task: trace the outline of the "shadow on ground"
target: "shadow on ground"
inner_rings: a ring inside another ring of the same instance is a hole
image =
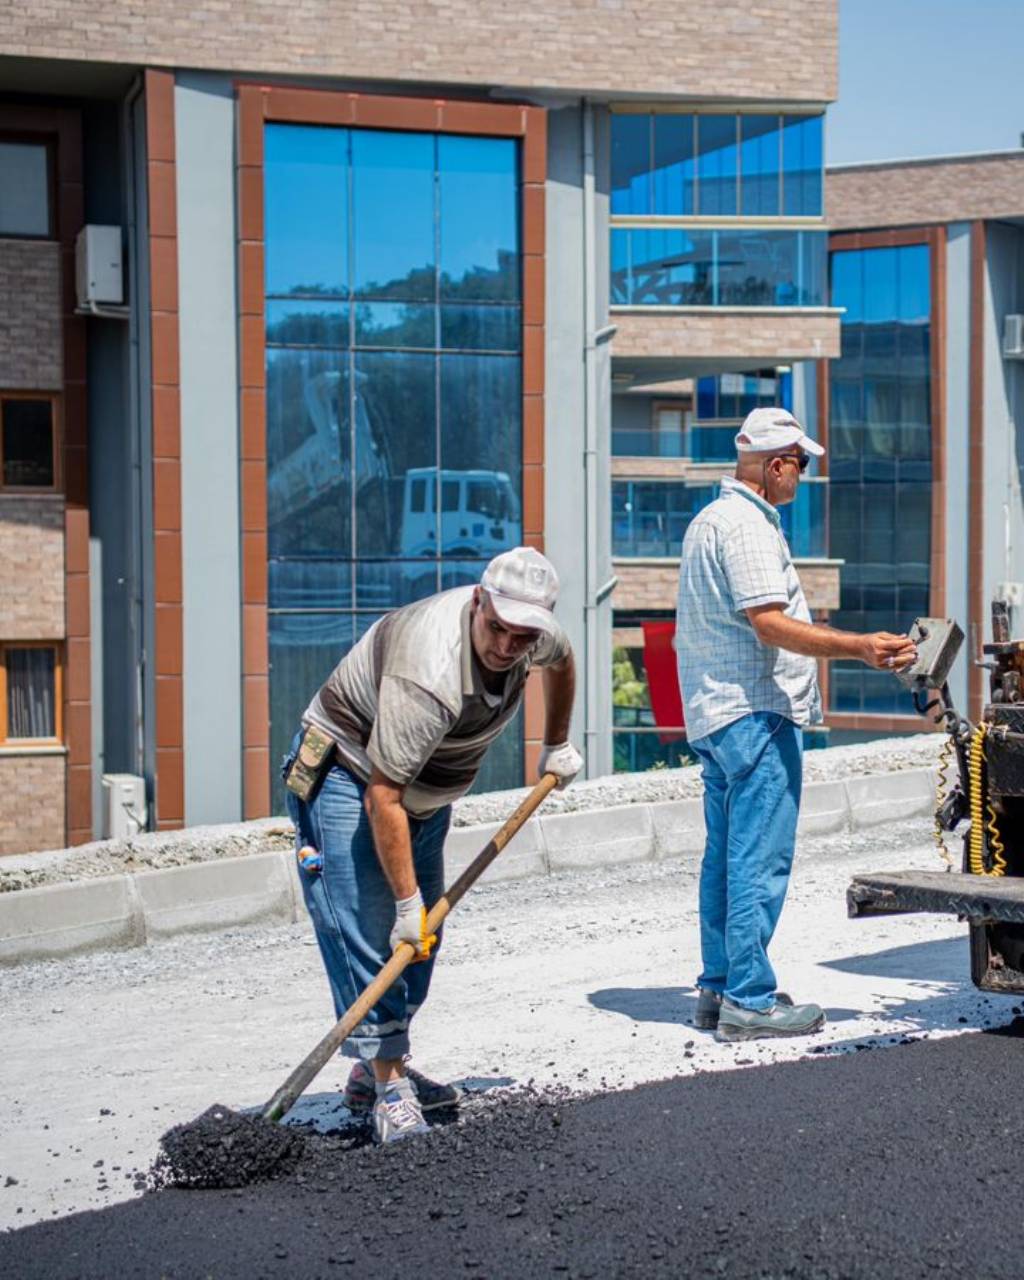
[[[948,938],[899,946],[868,954],[861,953],[821,963],[821,967],[853,974],[963,984],[969,977],[969,960],[966,933],[963,938]]]
[[[623,1015],[637,1022],[651,1022],[671,1025],[692,1026],[697,1002],[696,990],[692,988],[668,987],[646,988],[607,988],[588,994],[588,1000],[595,1008]],[[836,1007],[827,1007],[826,1012],[829,1022],[855,1021],[862,1014],[858,1010]]]

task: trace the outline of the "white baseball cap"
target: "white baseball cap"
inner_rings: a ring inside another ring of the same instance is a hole
[[[792,414],[781,408],[755,408],[746,417],[739,432],[735,438],[735,445],[738,452],[772,452],[785,449],[795,443],[809,454],[819,457],[825,453],[825,448],[806,435],[802,427]]]
[[[497,556],[489,563],[482,576],[481,587],[486,591],[499,618],[508,625],[542,631],[552,635],[556,626],[552,611],[558,595],[559,581],[553,565],[541,553],[530,547],[520,546]]]

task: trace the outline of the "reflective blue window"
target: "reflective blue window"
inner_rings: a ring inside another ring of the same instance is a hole
[[[513,140],[443,136],[438,138],[438,168],[440,224],[440,297],[467,301],[514,302],[520,298],[518,227],[518,144]]]
[[[348,167],[348,138],[345,131],[308,126],[289,126],[287,130],[275,127],[265,130],[265,171],[274,173],[275,181],[265,186],[266,293],[279,296],[294,294],[341,296],[347,292],[348,212],[347,189]]]
[[[741,140],[741,213],[747,216],[778,216],[780,201],[780,137],[777,115],[746,115],[740,117]]]
[[[433,300],[435,293],[435,140],[433,135],[357,130],[351,132],[352,164],[357,180],[353,181],[352,209],[354,257],[352,286],[354,294],[365,297]]]
[[[830,361],[830,554],[846,560],[841,573],[841,606],[831,617],[836,626],[853,631],[904,631],[915,617],[929,612],[931,539],[930,253],[926,244],[836,252],[831,258],[832,304],[847,308],[842,318],[841,359]],[[910,699],[892,678],[851,663],[836,662],[830,684],[832,710],[882,714],[912,714]]]
[[[611,145],[611,211],[613,215],[641,215],[652,213],[651,154],[651,115],[617,115],[612,116]]]
[[[734,215],[738,213],[738,180],[737,116],[702,115],[697,118],[698,152],[699,212],[703,216]]]
[[[688,227],[636,228],[611,227],[611,292],[613,302],[643,306],[820,306],[825,303],[827,239],[825,232],[755,228],[724,229]]]
[[[265,132],[268,567],[272,761],[284,754],[304,706],[339,658],[382,612],[458,582],[476,581],[492,554],[521,542],[521,297],[519,144],[515,140],[273,124]],[[512,738],[489,768],[492,785],[521,782],[522,742]],[[271,772],[276,805],[282,802],[276,769]]]
[[[653,155],[653,212],[657,215],[692,215],[696,208],[696,152],[695,117],[688,115],[663,114],[653,117],[654,150]]]
[[[783,213],[788,216],[821,216],[823,208],[823,116],[785,116],[783,120],[782,152],[783,158]]]

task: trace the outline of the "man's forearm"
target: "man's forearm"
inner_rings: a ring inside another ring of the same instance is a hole
[[[760,615],[752,620],[756,633],[763,644],[814,658],[824,659],[839,658],[864,659],[864,638],[860,635],[836,629],[823,624],[807,623],[790,617],[778,610]]]
[[[545,722],[544,741],[549,744],[557,744],[568,740],[575,690],[575,674],[574,661],[571,654],[564,662],[556,666],[544,668],[542,677],[545,708]]]
[[[376,786],[372,782],[366,792],[366,807],[378,859],[396,899],[404,899],[415,893],[417,887],[408,817],[404,808],[389,788]]]

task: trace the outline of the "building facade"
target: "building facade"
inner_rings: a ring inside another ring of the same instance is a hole
[[[833,0],[771,0],[753,14],[742,4],[648,0],[630,19],[600,3],[551,3],[526,14],[492,2],[392,10],[305,0],[282,21],[279,5],[208,6],[188,24],[170,3],[127,16],[122,5],[62,0],[44,14],[0,14],[0,426],[0,852],[63,846],[105,833],[103,775],[143,777],[147,825],[156,829],[261,816],[280,808],[276,763],[313,688],[381,612],[428,592],[474,580],[494,552],[523,541],[546,550],[563,576],[559,613],[574,643],[581,676],[574,724],[593,777],[613,768],[613,615],[639,611],[665,568],[683,483],[696,493],[721,462],[717,442],[746,397],[805,394],[786,368],[839,350],[839,319],[822,300],[821,116],[836,90],[836,14]],[[507,736],[481,785],[516,785],[534,772],[543,726],[538,688],[530,687],[519,732]],[[696,458],[664,437],[699,441]]]

